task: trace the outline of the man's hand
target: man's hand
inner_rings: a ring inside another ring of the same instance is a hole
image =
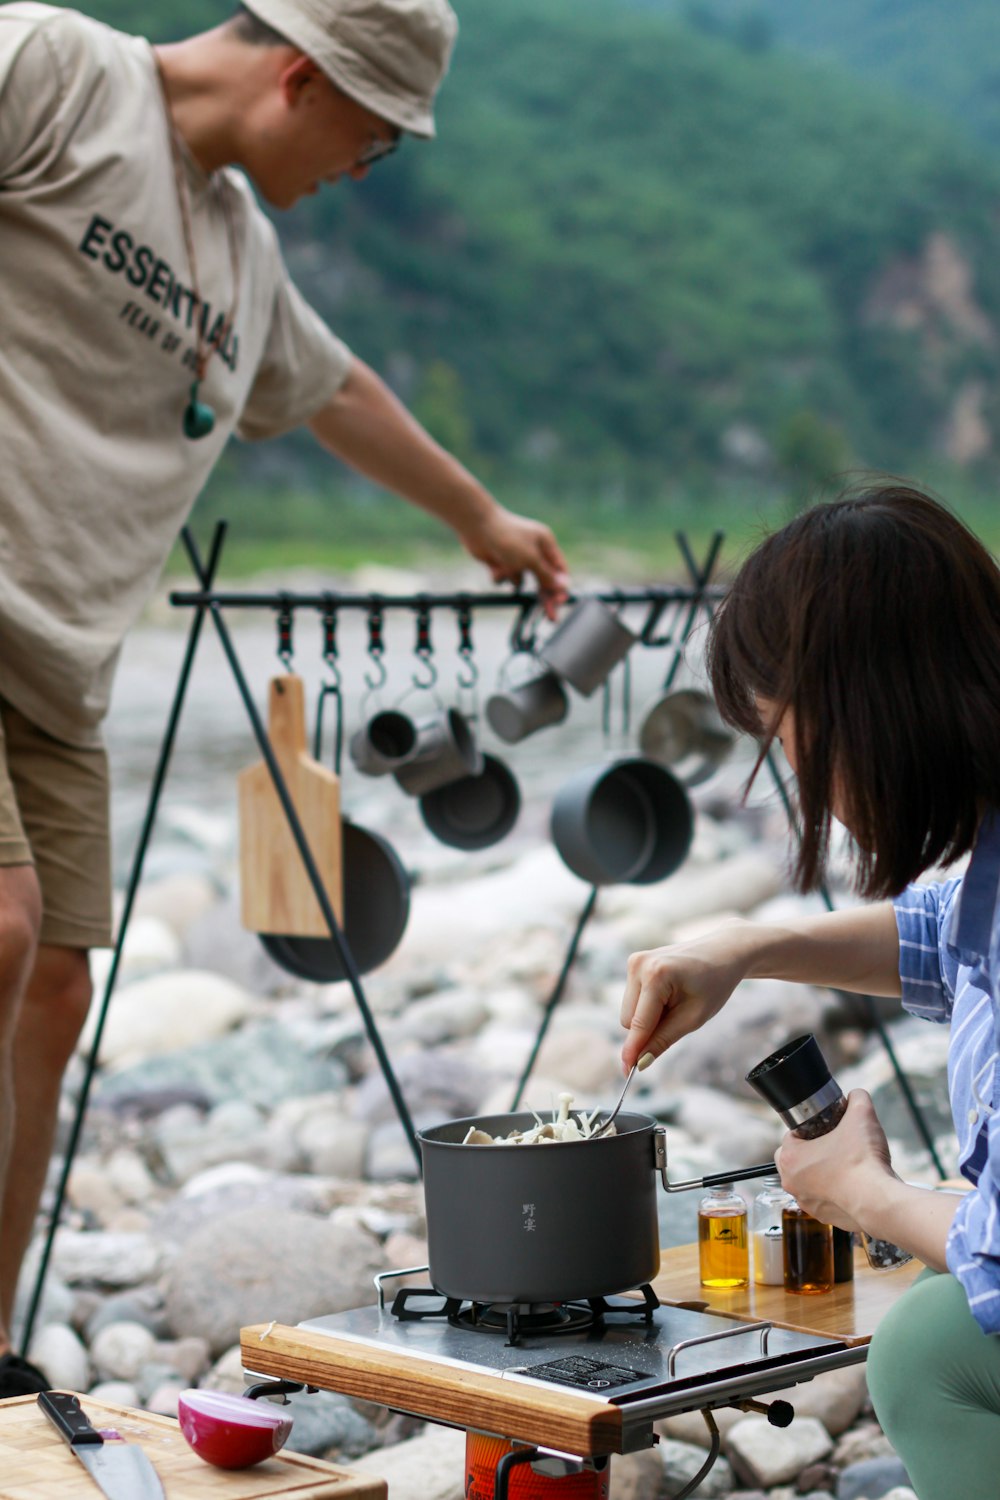
[[[549,527],[506,510],[455,457],[441,447],[366,364],[355,357],[343,385],[308,424],[315,437],[343,462],[431,514],[453,530],[470,554],[489,568],[495,582],[518,581],[526,571],[535,576],[546,613],[552,618],[567,594],[567,564]]]
[[[568,595],[568,567],[564,556],[551,530],[543,524],[498,506],[470,527],[458,527],[459,538],[468,552],[489,569],[494,582],[511,582],[519,588],[524,573],[529,572],[535,577],[546,614],[551,620]]]

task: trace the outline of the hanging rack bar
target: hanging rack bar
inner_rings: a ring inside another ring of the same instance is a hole
[[[276,610],[287,604],[292,609],[325,609],[332,598],[340,610],[370,611],[374,606],[412,611],[424,608],[454,610],[466,606],[476,609],[529,609],[538,603],[538,595],[522,592],[448,593],[425,593],[390,596],[366,593],[313,593],[273,592],[267,593],[207,590],[175,590],[168,596],[172,607],[199,609],[208,607]],[[571,604],[583,597],[596,598],[610,605],[652,604],[690,604],[707,599],[720,600],[726,591],[720,586],[695,587],[680,585],[675,587],[608,591],[586,596],[570,595],[567,602]]]

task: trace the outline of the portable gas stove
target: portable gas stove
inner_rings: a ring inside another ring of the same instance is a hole
[[[702,1410],[714,1439],[704,1470],[681,1494],[697,1486],[719,1452],[712,1408],[728,1405],[764,1412],[775,1425],[787,1425],[794,1413],[786,1401],[763,1406],[756,1398],[866,1358],[866,1342],[783,1325],[768,1316],[749,1321],[706,1308],[706,1303],[661,1305],[651,1287],[634,1296],[569,1303],[489,1306],[455,1302],[426,1287],[404,1286],[387,1306],[386,1284],[427,1270],[415,1267],[378,1276],[376,1305],[308,1320],[295,1328],[273,1326],[243,1330],[243,1356],[248,1377],[265,1379],[253,1394],[301,1386],[331,1389],[468,1432],[466,1493],[470,1500],[505,1500],[508,1495],[533,1500],[603,1500],[608,1494],[608,1457],[653,1446],[655,1421],[682,1411]]]

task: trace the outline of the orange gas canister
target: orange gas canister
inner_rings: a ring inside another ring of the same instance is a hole
[[[588,1462],[582,1472],[556,1476],[535,1473],[529,1463],[518,1465],[509,1471],[507,1494],[510,1500],[609,1500],[609,1466],[598,1469]],[[501,1460],[511,1453],[528,1446],[508,1439],[476,1431],[468,1431],[466,1441],[465,1500],[494,1500],[496,1489],[496,1471]]]

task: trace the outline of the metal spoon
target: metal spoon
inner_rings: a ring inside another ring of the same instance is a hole
[[[620,1095],[610,1115],[600,1124],[596,1130],[592,1129],[589,1139],[594,1139],[604,1134],[609,1130],[620,1110],[630,1085],[638,1067],[638,1062],[631,1067]]]

